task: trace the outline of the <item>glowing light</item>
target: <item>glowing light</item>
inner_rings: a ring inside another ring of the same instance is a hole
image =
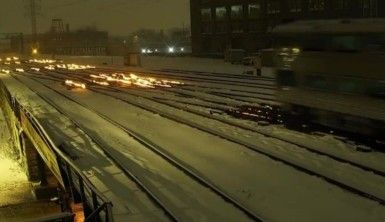
[[[296,54],[300,53],[302,51],[298,48],[292,48],[292,52]]]
[[[40,71],[40,68],[35,67],[31,67],[33,68],[29,68],[32,70],[38,72]]]
[[[29,60],[30,63],[34,63],[45,64],[52,64],[56,62],[56,60],[44,59],[33,59]]]
[[[99,85],[106,86],[110,85],[108,82],[104,81],[102,81],[92,80],[92,82]]]
[[[16,68],[15,71],[18,72],[22,72],[20,73],[25,72],[23,68]]]
[[[73,88],[79,88],[86,89],[86,85],[84,83],[76,82],[72,80],[65,80],[65,85],[66,85]]]
[[[70,64],[69,64],[67,64],[66,67],[68,70],[79,70],[92,69],[96,68],[95,66],[87,65]]]
[[[20,59],[17,57],[13,57],[13,61],[14,59],[15,61]]]
[[[141,51],[144,55],[147,51],[146,49],[142,49]]]
[[[31,70],[38,72],[40,71],[40,68],[32,67]]]
[[[182,52],[185,50],[184,47],[181,47],[180,50]]]
[[[9,57],[8,58],[7,56],[6,61],[11,61],[13,59]]]
[[[11,73],[10,72],[10,70],[4,69],[2,69],[1,72],[7,74]]]
[[[127,75],[123,73],[114,73],[110,75],[104,74],[102,74],[104,73],[96,75],[94,74],[90,74],[91,82],[97,83],[95,84],[102,83],[103,85],[107,85],[106,84],[102,82],[107,82],[111,84],[109,85],[118,85],[123,87],[128,86],[134,86],[142,88],[148,88],[165,87],[169,88],[173,86],[174,85],[183,85],[183,83],[176,81],[162,80],[158,80],[152,77],[142,77],[137,75],[133,73],[131,73]]]
[[[34,48],[33,50],[32,48],[32,54],[36,55],[37,53],[38,55],[38,49]]]
[[[55,70],[55,66],[53,65],[50,65],[43,67],[48,70]]]
[[[169,47],[168,50],[169,53],[174,53],[175,52],[175,48],[173,47]]]
[[[67,68],[65,64],[57,64],[56,66],[57,68],[66,69]]]

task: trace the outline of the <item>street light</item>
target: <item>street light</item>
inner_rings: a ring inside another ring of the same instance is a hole
[[[175,52],[175,48],[173,47],[169,47],[168,50],[169,53],[174,53]]]
[[[38,54],[38,49],[34,48],[33,50],[32,48],[32,54],[34,55]]]

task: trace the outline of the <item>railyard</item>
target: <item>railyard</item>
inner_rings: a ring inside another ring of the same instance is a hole
[[[236,74],[160,68],[156,69],[141,70],[118,67],[68,65],[54,61],[32,61],[2,66],[1,82],[10,95],[39,122],[53,142],[112,204],[112,213],[115,221],[324,221],[335,217],[340,221],[383,221],[385,217],[385,168],[383,152],[373,149],[369,152],[361,152],[359,148],[363,145],[348,138],[330,133],[307,133],[286,128],[279,116],[273,111],[280,108],[275,98],[275,80],[268,68],[264,69],[265,76],[260,77]],[[273,122],[269,117],[275,115]]]

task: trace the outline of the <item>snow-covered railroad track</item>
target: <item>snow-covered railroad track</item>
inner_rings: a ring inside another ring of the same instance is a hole
[[[118,160],[116,159],[112,153],[101,144],[97,138],[89,134],[88,135],[92,141],[93,142],[98,145],[109,158],[131,179],[138,185],[142,188],[145,193],[162,209],[164,210],[164,211],[172,221],[179,221],[177,216],[172,213],[165,205],[162,201],[158,199],[156,195],[144,184],[128,169]],[[54,103],[50,100],[45,97],[40,95],[37,91],[27,86],[29,89],[35,93],[40,96],[40,98],[53,107],[63,115],[65,116],[73,122],[78,128],[82,129],[81,125],[77,121],[70,118],[69,118],[67,114],[61,111],[60,107],[59,107]],[[18,78],[19,77],[13,75],[13,77],[22,83],[24,82]]]
[[[155,71],[175,73],[186,74],[192,74],[204,76],[223,77],[237,78],[240,79],[248,79],[253,80],[258,79],[268,81],[272,81],[272,83],[275,79],[271,77],[262,76],[258,77],[251,75],[244,75],[234,74],[224,73],[206,72],[194,71],[188,70],[168,69],[161,69],[157,70],[153,70]]]
[[[209,189],[219,197],[231,204],[237,209],[247,215],[250,220],[257,221],[264,221],[256,213],[244,206],[237,200],[210,181],[200,175],[192,169],[168,153],[163,151],[164,150],[141,135],[128,129],[121,124],[113,120],[94,109],[79,102],[64,94],[50,86],[42,82],[36,77],[28,77],[31,79],[46,87],[67,99],[77,104],[94,113],[98,116],[126,132],[130,136],[136,139],[140,143],[158,155],[199,183]],[[95,137],[88,135],[93,139],[95,143],[102,147],[107,156],[112,159],[115,160],[117,165],[130,176],[133,180],[137,182],[139,186],[143,188],[149,195],[167,214],[173,221],[181,221],[179,216],[167,207],[167,205],[158,198],[157,194],[151,191],[151,188],[149,188],[137,178],[133,172],[131,172],[118,160],[107,149],[103,148],[103,144]],[[51,105],[60,111],[60,108],[54,103],[29,87],[33,91],[49,104]],[[79,128],[83,128],[81,124],[69,117]],[[69,116],[63,112],[62,115]],[[15,76],[21,83],[22,81]],[[92,89],[90,90],[97,91]]]
[[[186,81],[195,82],[214,83],[222,85],[226,85],[242,87],[247,87],[252,88],[259,87],[263,87],[271,89],[275,88],[275,84],[268,82],[270,83],[265,83],[257,81],[251,82],[253,81],[238,81],[230,79],[214,78],[196,77],[185,75],[177,75],[168,73],[152,72],[135,71],[132,73],[144,74],[148,76],[156,77],[161,78],[166,78],[176,80],[181,80]],[[102,68],[97,68],[96,71],[104,72],[106,73],[123,72],[127,73],[129,71],[125,70],[117,70]]]
[[[316,176],[328,181],[328,182],[348,191],[369,199],[376,201],[383,205],[385,204],[385,199],[372,194],[350,185],[344,182],[330,177],[302,166],[301,165],[282,158],[275,155],[267,152],[263,150],[259,147],[255,145],[236,138],[231,136],[220,133],[214,129],[208,128],[189,120],[183,119],[177,116],[166,113],[161,110],[157,109],[147,106],[142,103],[137,103],[130,100],[123,99],[112,95],[107,92],[103,92],[102,90],[94,89],[90,89],[93,91],[104,95],[109,96],[121,101],[140,108],[160,115],[167,118],[177,122],[182,123],[227,140],[236,143],[245,147],[251,150],[269,157],[274,160],[281,162],[298,170],[307,174]],[[356,163],[350,163],[346,160],[334,157],[333,159],[345,163],[353,164],[357,167],[366,170],[370,169],[368,167],[362,166]],[[383,172],[372,169],[369,170],[383,175]]]
[[[239,139],[219,132],[214,129],[206,127],[175,115],[169,114],[171,113],[166,113],[160,109],[155,109],[142,103],[138,103],[131,100],[123,99],[102,90],[96,88],[90,89],[94,91],[109,96],[127,103],[157,114],[175,121],[198,129],[211,134],[218,136],[222,138],[241,145],[271,158],[272,159],[280,161],[301,171],[311,175],[315,175],[326,180],[327,181],[342,188],[365,197],[376,201],[382,204],[385,204],[384,198],[378,197],[377,196],[361,190],[359,188],[351,186],[345,182],[338,179],[334,179],[317,171],[311,170],[298,163],[294,162],[270,153],[253,144],[244,141]],[[384,172],[370,167],[368,167],[359,163],[341,158],[328,153],[324,153],[320,150],[314,149],[311,147],[307,147],[301,144],[296,144],[291,141],[285,141],[295,145],[308,151],[328,157],[336,161],[349,164],[360,169],[373,172],[378,175],[384,176]],[[113,88],[115,92],[116,91],[120,91],[127,94],[131,94],[127,91],[123,91],[119,89]],[[267,136],[281,140],[283,139],[272,135],[264,134]],[[132,95],[141,97],[152,100],[146,97],[142,95],[136,95],[132,94]],[[203,115],[202,116],[213,119],[211,116]],[[171,106],[172,105],[165,102],[162,104]],[[162,102],[156,101],[152,99],[153,102],[163,103]],[[185,111],[192,112],[191,110],[185,109]],[[230,125],[235,125],[230,123],[226,122]],[[180,109],[180,107],[174,107]]]
[[[257,146],[227,135],[222,134],[213,129],[205,127],[188,120],[162,112],[161,110],[152,108],[148,106],[123,99],[97,89],[91,89],[94,91],[114,98],[143,109],[160,115],[164,117],[168,118],[177,122],[185,124],[203,131],[241,145],[254,151],[267,156],[274,160],[276,160],[286,164],[298,170],[308,174],[317,176],[333,184],[353,193],[357,194],[361,196],[378,202],[383,205],[385,204],[385,199],[361,190],[346,183],[332,178],[324,175],[323,174],[304,167],[299,164],[284,159],[271,154],[262,150]],[[381,175],[385,173],[350,161],[312,150],[313,152],[327,156],[328,156],[337,161],[350,164],[362,169],[371,171]],[[309,148],[302,146],[303,148],[311,150]]]
[[[118,92],[147,99],[153,102],[162,104],[194,114],[207,118],[222,122],[223,123],[232,126],[260,134],[264,136],[276,139],[298,147],[319,155],[326,156],[334,160],[354,166],[381,176],[385,177],[385,172],[381,170],[362,164],[356,161],[351,160],[340,157],[331,153],[321,151],[321,149],[317,149],[313,147],[307,146],[299,142],[280,136],[276,134],[272,134],[263,130],[254,128],[250,126],[224,118],[216,115],[212,115],[206,112],[194,109],[191,109],[185,106],[178,105],[172,102],[169,102],[141,94],[135,93],[128,90],[124,90],[112,87],[101,87],[105,92],[98,91],[98,92],[111,96],[108,92],[109,90],[113,90],[113,92]],[[157,113],[166,117],[170,118],[168,115],[161,111],[155,111],[146,107],[139,106],[152,112]],[[196,127],[195,125],[187,124],[189,125],[211,133],[209,129],[205,129],[201,127]],[[176,118],[171,117],[171,119],[175,120],[178,122],[187,123],[179,118],[175,117]],[[201,106],[207,108],[218,109],[218,107]],[[86,80],[78,76],[76,77],[82,80]],[[123,99],[112,96],[117,99],[121,100]],[[122,101],[126,102],[131,103],[125,100]],[[257,149],[253,149],[254,151]],[[217,135],[216,133],[213,134]]]

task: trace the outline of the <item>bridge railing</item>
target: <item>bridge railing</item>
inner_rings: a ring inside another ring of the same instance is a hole
[[[85,221],[102,221],[111,222],[113,221],[112,204],[93,184],[74,163],[65,153],[58,148],[36,118],[14,97],[11,94],[2,81],[0,79],[0,91],[1,95],[12,109],[13,113],[18,120],[21,121],[22,116],[26,117],[24,121],[28,121],[36,133],[49,149],[54,152],[58,164],[60,169],[61,175],[65,185],[64,189],[74,197],[78,194],[83,205],[85,217]]]

